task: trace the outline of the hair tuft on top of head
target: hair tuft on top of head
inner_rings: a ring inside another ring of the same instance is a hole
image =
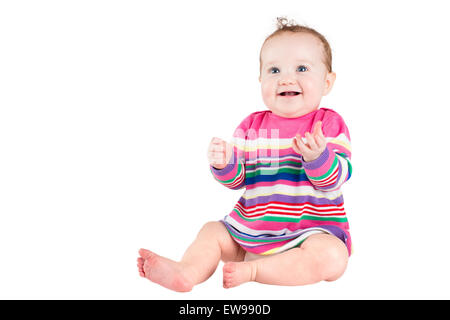
[[[293,20],[288,20],[287,17],[277,17],[277,29],[279,30],[284,29],[287,27],[293,27],[299,25]]]

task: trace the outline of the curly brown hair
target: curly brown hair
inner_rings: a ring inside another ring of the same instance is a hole
[[[266,38],[261,47],[260,56],[260,73],[261,71],[262,62],[261,59],[261,53],[265,43],[270,39],[280,34],[287,32],[296,32],[307,33],[312,35],[318,38],[321,42],[323,46],[324,58],[324,63],[328,70],[328,72],[332,72],[332,55],[331,48],[326,38],[321,34],[314,29],[303,25],[299,25],[293,20],[289,20],[285,17],[277,17],[277,30],[275,31]]]

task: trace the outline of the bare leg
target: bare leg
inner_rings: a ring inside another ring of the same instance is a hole
[[[148,250],[142,249],[139,252],[140,256],[138,259],[138,270],[141,276],[172,290],[184,292],[191,290],[193,286],[206,280],[214,273],[220,260],[225,262],[232,261],[242,261],[245,255],[244,251],[232,238],[222,223],[218,222],[208,222],[203,227],[198,234],[196,238],[186,251],[180,262],[177,262],[158,255]]]
[[[346,268],[348,260],[348,252],[346,247],[343,242],[336,237],[326,234],[315,234],[307,238],[299,248],[294,248],[285,252],[276,255],[265,257],[251,261],[226,263],[223,268],[224,286],[226,288],[234,287],[249,281],[254,281],[267,284],[284,285],[303,285],[315,283],[323,280],[330,281],[338,279],[344,272]]]

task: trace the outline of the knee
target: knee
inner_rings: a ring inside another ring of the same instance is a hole
[[[319,273],[322,280],[333,281],[341,277],[345,271],[348,263],[348,252],[344,243],[336,237],[329,235],[319,235],[321,236],[308,243],[304,242],[309,246],[305,249],[311,250],[312,256],[315,260],[316,269]]]
[[[220,232],[223,230],[224,226],[221,222],[215,221],[208,221],[210,222],[206,222],[202,227],[200,231],[201,233]]]
[[[346,269],[348,262],[348,255],[346,247],[345,251],[338,247],[329,247],[323,255],[324,256],[325,266],[324,271],[324,275],[323,279],[327,281],[334,281],[340,278],[344,273]]]

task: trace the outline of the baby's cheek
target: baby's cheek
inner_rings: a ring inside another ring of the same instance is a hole
[[[262,85],[261,88],[261,92],[264,103],[268,106],[272,104],[273,103],[274,95],[272,87],[268,85]]]
[[[303,86],[304,90],[304,99],[306,104],[311,105],[316,105],[318,106],[322,98],[322,93],[323,89],[319,83],[311,81],[307,82],[305,82]]]

